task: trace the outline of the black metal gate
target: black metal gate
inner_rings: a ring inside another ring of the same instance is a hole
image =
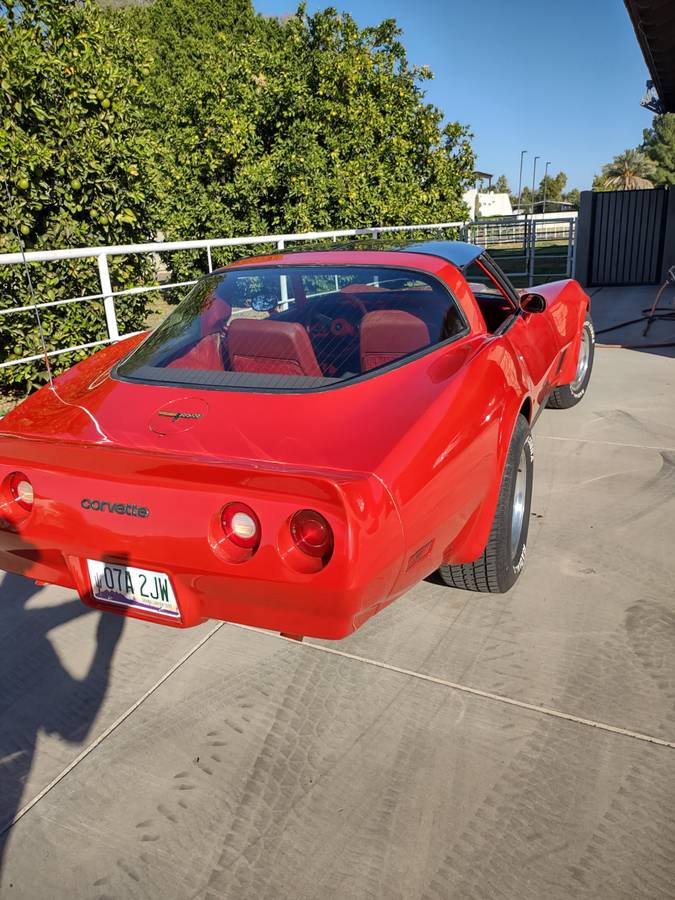
[[[589,221],[587,270],[584,274],[588,286],[656,284],[661,278],[667,209],[667,189],[654,189],[587,193],[579,215]]]

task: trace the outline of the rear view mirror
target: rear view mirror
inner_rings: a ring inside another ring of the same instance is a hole
[[[545,297],[540,294],[532,292],[525,292],[520,297],[520,307],[524,312],[531,313],[540,313],[546,310],[547,303]]]
[[[267,312],[275,309],[279,302],[279,299],[273,295],[265,295],[261,294],[252,298],[250,306],[253,310],[259,312]]]

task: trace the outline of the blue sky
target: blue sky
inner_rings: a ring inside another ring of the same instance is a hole
[[[651,124],[652,115],[638,105],[648,76],[623,0],[444,0],[333,0],[332,5],[350,13],[362,27],[392,16],[403,30],[403,40],[412,63],[429,66],[436,77],[427,84],[427,98],[442,109],[446,117],[470,125],[480,170],[505,174],[516,192],[521,148],[529,151],[525,158],[523,183],[531,183],[533,156],[539,155],[537,182],[548,159],[550,172],[564,171],[569,175],[568,187],[590,188],[593,175],[616,154],[641,142],[643,129]],[[297,5],[287,0],[253,0],[256,11],[272,15],[293,12]],[[331,5],[326,2],[308,2],[309,12]]]

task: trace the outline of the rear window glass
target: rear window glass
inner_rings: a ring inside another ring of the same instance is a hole
[[[198,386],[286,391],[328,387],[383,368],[465,332],[465,324],[457,306],[447,289],[434,277],[412,270],[381,267],[273,266],[232,269],[203,279],[147,340],[118,366],[117,374],[126,379]]]

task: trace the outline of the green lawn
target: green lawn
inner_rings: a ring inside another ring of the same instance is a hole
[[[567,254],[568,250],[566,242],[562,244],[550,242],[546,243],[537,244],[535,258],[534,279],[535,283],[542,283],[566,277]],[[517,287],[528,286],[528,276],[518,273],[523,273],[527,270],[528,261],[520,243],[487,249],[489,253]]]

